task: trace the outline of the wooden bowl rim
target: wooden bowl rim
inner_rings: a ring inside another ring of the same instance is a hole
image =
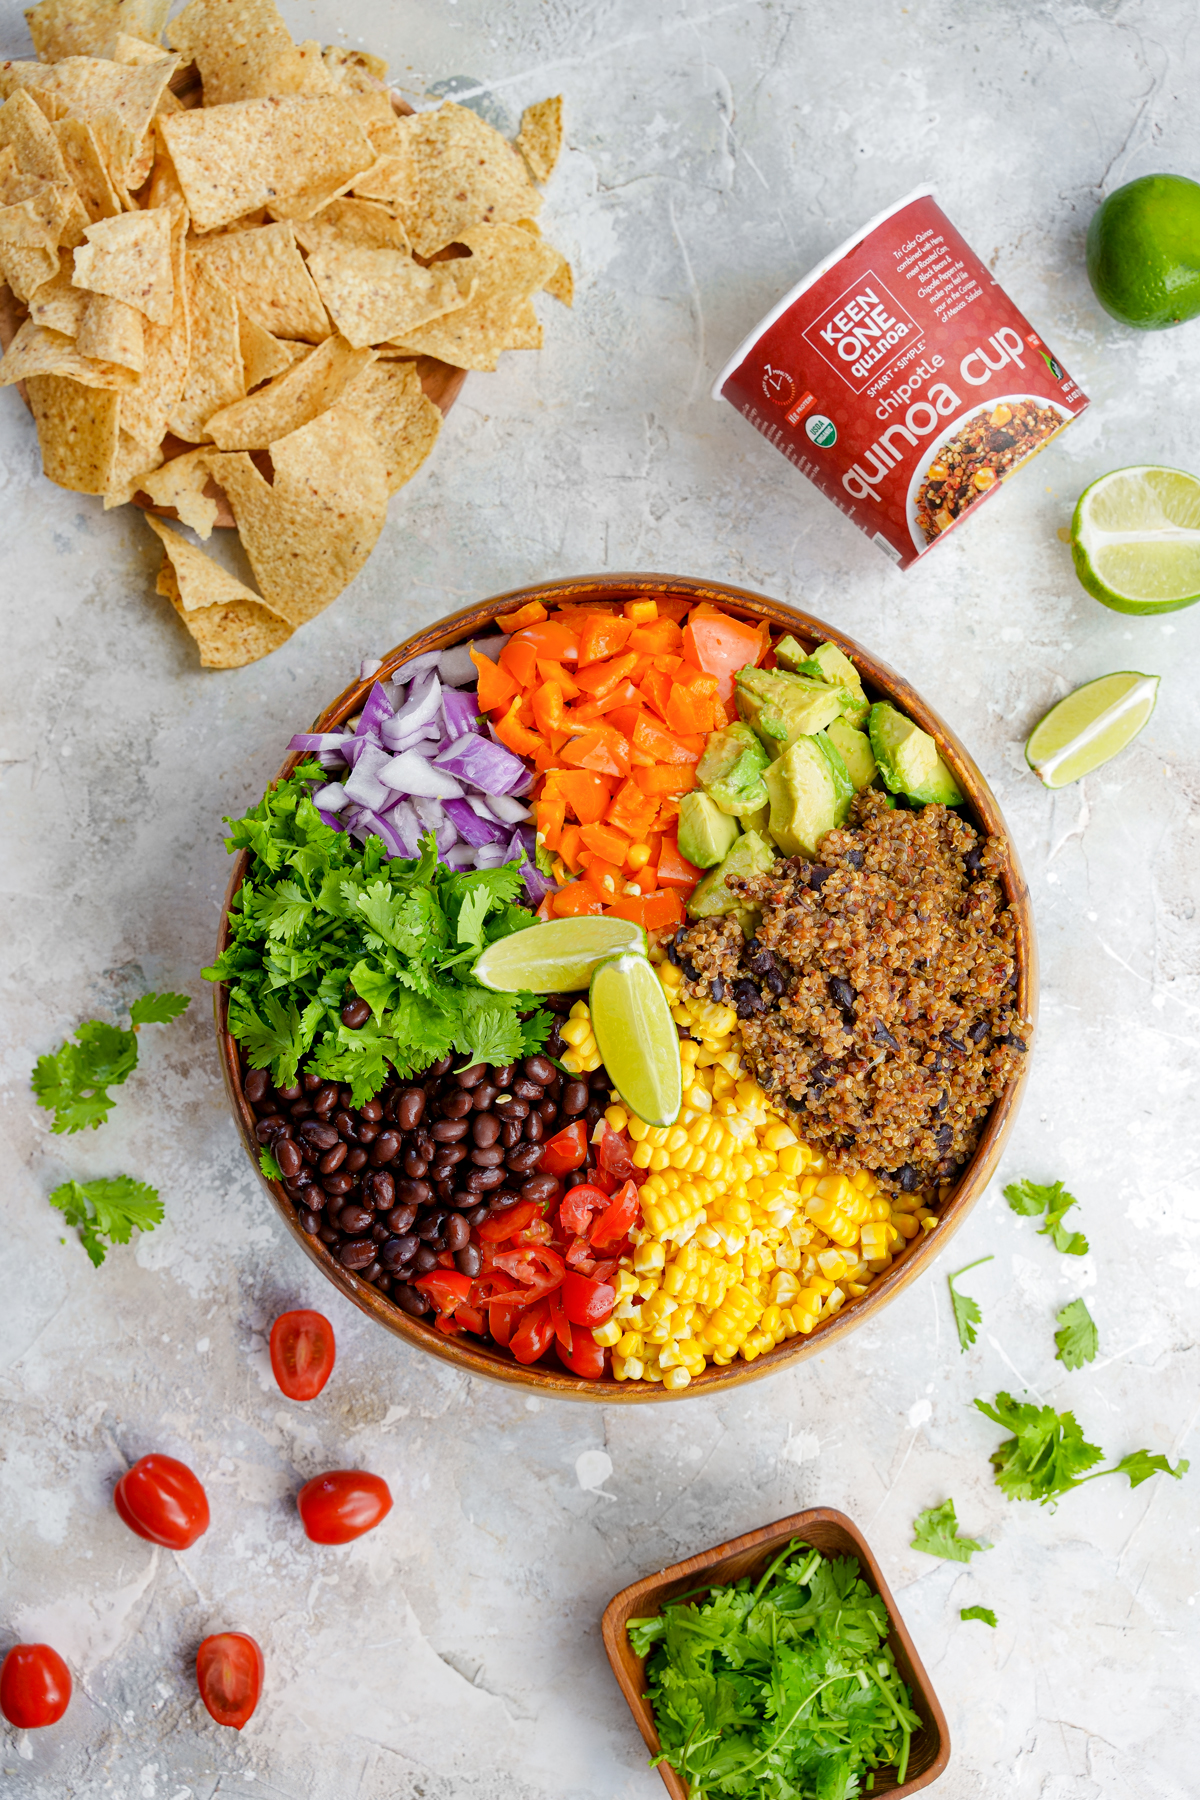
[[[661,1383],[586,1379],[555,1366],[523,1365],[464,1338],[446,1337],[400,1311],[371,1285],[337,1263],[321,1242],[303,1231],[287,1192],[261,1172],[252,1110],[242,1094],[238,1050],[227,1028],[228,992],[222,982],[214,990],[214,1014],[223,1075],[231,1109],[256,1173],[296,1241],[345,1297],[395,1336],[467,1373],[562,1397],[607,1405],[660,1403],[706,1396],[771,1374],[828,1349],[891,1300],[929,1266],[957,1230],[990,1180],[1013,1126],[1028,1077],[1030,1054],[990,1108],[976,1150],[942,1209],[938,1227],[919,1238],[865,1294],[848,1301],[833,1318],[748,1363],[738,1359],[722,1368],[712,1364],[682,1390],[666,1390]],[[1000,810],[983,776],[959,740],[908,683],[844,632],[790,605],[728,584],[670,575],[622,573],[576,577],[522,587],[462,609],[413,634],[385,655],[375,675],[353,682],[314,721],[313,732],[329,731],[360,710],[375,680],[386,679],[413,657],[477,635],[500,615],[536,599],[548,606],[619,599],[659,592],[685,595],[694,604],[705,599],[746,617],[784,627],[812,642],[832,641],[856,662],[866,686],[893,700],[936,740],[980,827],[1007,840],[1009,855],[1001,880],[1016,922],[1019,1015],[1035,1027],[1038,985],[1037,949],[1029,891]],[[229,908],[249,865],[247,851],[236,858],[221,909],[217,947],[219,956],[229,939]],[[274,780],[286,779],[301,758],[290,752]]]
[[[810,1508],[696,1554],[627,1586],[610,1601],[602,1617],[602,1636],[609,1663],[646,1745],[655,1756],[661,1748],[651,1704],[644,1694],[644,1659],[635,1656],[624,1628],[629,1618],[658,1612],[666,1600],[685,1591],[699,1592],[740,1578],[753,1569],[760,1570],[793,1536],[810,1542],[814,1525],[821,1535],[842,1539],[837,1552],[857,1557],[863,1577],[885,1603],[890,1625],[888,1641],[930,1740],[932,1760],[902,1786],[879,1787],[879,1779],[887,1770],[877,1771],[875,1793],[899,1800],[932,1784],[946,1769],[952,1748],[945,1714],[879,1565],[861,1530],[845,1513],[829,1507]],[[687,1786],[665,1762],[657,1767],[672,1800],[687,1800]]]

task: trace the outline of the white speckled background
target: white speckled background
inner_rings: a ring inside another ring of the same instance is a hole
[[[1083,275],[1083,233],[1102,191],[1160,168],[1200,176],[1200,41],[1190,0],[848,1],[830,8],[751,0],[460,0],[423,6],[362,0],[354,24],[412,97],[453,76],[492,84],[480,107],[509,127],[529,100],[564,92],[569,146],[549,190],[543,223],[577,264],[575,312],[544,301],[547,347],[470,378],[432,461],[393,503],[384,539],[352,590],[266,664],[206,674],[152,582],[159,549],[140,519],[44,482],[30,421],[13,393],[0,394],[0,588],[3,592],[4,1232],[0,1242],[0,1643],[47,1637],[76,1670],[76,1700],[59,1728],[0,1740],[2,1787],[13,1799],[268,1800],[650,1800],[661,1791],[602,1656],[598,1615],[621,1585],[680,1556],[813,1502],[847,1509],[874,1544],[950,1718],[954,1759],[935,1792],[949,1800],[1184,1800],[1196,1792],[1197,1482],[1098,1483],[1053,1511],[1005,1503],[986,1460],[1000,1435],[970,1404],[1006,1385],[1075,1408],[1087,1434],[1117,1456],[1137,1446],[1197,1456],[1200,1181],[1197,1174],[1200,610],[1154,621],[1106,613],[1081,591],[1057,533],[1087,481],[1128,461],[1196,465],[1200,324],[1142,337],[1100,314]],[[952,1265],[995,1254],[967,1283],[985,1307],[979,1344],[959,1354],[941,1266],[839,1350],[727,1399],[632,1411],[542,1403],[468,1381],[386,1339],[340,1302],[274,1222],[226,1116],[204,983],[226,871],[219,818],[256,798],[287,741],[344,683],[359,659],[474,598],[561,573],[642,568],[721,577],[800,603],[864,640],[915,681],[972,748],[1004,806],[1034,891],[1045,980],[1034,1079],[1001,1176],[1065,1177],[1094,1248],[1083,1262],[1062,1258],[992,1190],[955,1242]],[[947,210],[1093,398],[1085,418],[937,554],[903,577],[707,388],[734,343],[802,270],[883,205],[932,176]],[[143,1033],[142,1065],[102,1132],[55,1139],[27,1087],[32,1062],[88,1014],[111,1017],[145,985],[184,987],[197,998],[185,1022]],[[1021,744],[1045,706],[1083,679],[1130,665],[1165,676],[1159,709],[1135,748],[1086,782],[1050,798],[1023,767]],[[185,1458],[209,1486],[213,1528],[182,1557],[150,1548],[122,1527],[109,1499],[115,1477],[151,1448]],[[95,1272],[45,1200],[59,1179],[124,1169],[161,1187],[168,1221]],[[307,1544],[292,1499],[313,1472],[349,1463],[385,1474],[397,1503],[384,1529],[340,1552]],[[189,1668],[201,1636],[248,1629],[264,1644],[269,1672],[260,1710],[240,1737],[209,1723]],[[270,1380],[263,1335],[280,1309],[321,1305],[339,1330],[335,1380],[307,1409],[285,1402]],[[963,1527],[996,1546],[966,1569],[909,1549],[913,1514],[951,1494]],[[1081,1291],[1100,1325],[1101,1359],[1075,1375],[1054,1362],[1053,1312]],[[349,7],[286,5],[296,37],[338,38]],[[2,0],[0,55],[29,53],[18,4]],[[957,1620],[972,1602],[995,1608],[997,1631]]]

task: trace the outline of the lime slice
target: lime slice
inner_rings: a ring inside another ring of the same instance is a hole
[[[592,977],[589,998],[591,1022],[605,1068],[624,1103],[649,1126],[670,1126],[678,1116],[682,1099],[681,1063],[678,1036],[662,986],[649,961],[641,955],[623,954],[601,963]]]
[[[617,917],[594,915],[547,921],[501,939],[489,946],[475,964],[473,973],[480,984],[495,991],[545,993],[570,992],[587,988],[598,962],[623,952],[646,954],[645,930],[631,922]]]
[[[1140,733],[1154,709],[1159,681],[1157,676],[1128,671],[1106,675],[1080,687],[1056,704],[1037,725],[1026,744],[1026,760],[1048,788],[1057,789],[1076,781],[1116,756]]]
[[[1071,526],[1072,550],[1077,576],[1090,594],[1109,607],[1126,613],[1151,614],[1177,610],[1200,601],[1200,479],[1181,470],[1145,465],[1119,469],[1093,483],[1079,499]]]

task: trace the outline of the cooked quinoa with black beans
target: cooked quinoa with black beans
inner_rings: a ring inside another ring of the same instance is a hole
[[[883,793],[868,789],[855,797],[847,823],[821,840],[818,862],[780,861],[769,874],[729,882],[747,907],[761,908],[761,922],[748,942],[733,915],[706,920],[678,933],[671,950],[691,994],[737,1008],[745,1055],[762,1087],[797,1113],[797,1130],[839,1168],[867,1168],[890,1187],[915,1192],[949,1180],[973,1152],[984,1115],[1018,1069],[1030,1034],[1017,1012],[1016,926],[997,877],[1008,855],[1004,839],[982,836],[953,811],[933,803],[914,811],[890,807]]]
[[[916,517],[928,545],[955,522],[964,510],[988,492],[1016,466],[1064,428],[1066,422],[1054,408],[1025,400],[986,407],[968,419],[935,457],[917,494]]]

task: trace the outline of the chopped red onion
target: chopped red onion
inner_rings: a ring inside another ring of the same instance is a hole
[[[445,802],[445,810],[461,836],[468,844],[478,847],[504,840],[504,832],[494,821],[489,821],[479,814],[479,809],[469,800],[451,800]]]
[[[436,674],[431,674],[426,681],[414,685],[407,700],[394,715],[381,724],[381,740],[390,745],[436,719],[441,707],[442,690]]]
[[[365,680],[375,675],[382,666],[382,658],[363,658],[360,662],[359,680]]]
[[[476,852],[474,848],[465,842],[461,842],[448,850],[441,859],[450,867],[457,870],[472,868],[475,864]]]
[[[530,785],[532,777],[524,762],[502,745],[491,742],[478,733],[467,733],[453,741],[436,756],[435,764],[488,794],[510,794]]]
[[[496,635],[457,645],[441,653],[438,664],[438,671],[443,684],[460,688],[475,684],[477,672],[470,655],[472,649],[494,661],[498,659],[508,639],[504,636]]]
[[[508,795],[488,794],[487,803],[494,816],[505,824],[514,825],[529,820],[531,810],[519,800]]]
[[[325,825],[336,831],[346,831],[346,826],[336,814],[319,809],[319,817]]]
[[[302,733],[293,735],[288,746],[290,751],[314,754],[340,752],[345,739],[340,731],[332,733]]]
[[[364,740],[362,749],[358,753],[354,768],[343,784],[348,798],[361,806],[376,810],[390,802],[390,784],[385,784],[381,778],[382,772],[390,767],[389,758],[379,746],[368,740]]]
[[[394,716],[394,709],[383,687],[379,682],[374,682],[360,716],[355,735],[359,737],[378,738],[380,729],[383,723]]]
[[[447,687],[442,691],[441,702],[442,713],[447,737],[453,739],[475,730],[480,719],[476,690],[462,691]]]
[[[342,783],[331,783],[317,789],[311,796],[318,810],[327,813],[337,813],[347,809],[353,803]]]
[[[416,750],[408,750],[384,762],[377,776],[384,786],[403,795],[417,795],[440,798],[462,798],[462,787],[450,772],[434,765]]]
[[[418,655],[396,669],[392,677],[396,683],[404,685],[414,681],[429,671],[437,668],[442,652],[432,651]]]
[[[474,855],[475,866],[480,869],[498,867],[510,860],[502,843],[493,843],[481,847],[475,850]]]

